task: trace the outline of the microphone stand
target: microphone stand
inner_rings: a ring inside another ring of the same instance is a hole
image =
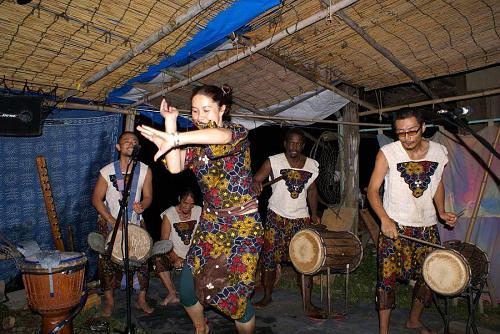
[[[131,164],[133,164],[122,194],[122,198],[120,201],[120,208],[116,219],[116,223],[114,227],[112,236],[109,243],[106,246],[105,257],[108,261],[111,257],[111,256],[120,223],[121,221],[123,226],[122,229],[123,234],[122,239],[124,246],[123,254],[124,252],[123,265],[125,274],[126,300],[126,327],[124,331],[119,333],[135,334],[135,327],[131,322],[131,293],[129,265],[128,227],[128,221],[127,212],[129,195],[132,182],[137,161],[138,150],[133,150],[131,160],[127,166],[126,175]]]

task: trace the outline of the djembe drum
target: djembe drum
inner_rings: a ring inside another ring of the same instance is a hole
[[[128,224],[128,240],[130,266],[139,266],[147,261],[151,254],[153,244],[153,240],[147,231],[139,226],[134,224]],[[122,246],[122,233],[117,233],[113,248],[111,255],[111,260],[115,263],[123,266],[124,250]],[[109,233],[107,240],[109,244],[113,233]]]
[[[76,308],[84,295],[84,281],[85,267],[87,259],[83,253],[67,252],[55,252],[48,255],[50,256],[56,254],[58,259],[53,265],[48,268],[47,267],[43,257],[47,255],[43,252],[38,254],[24,259],[20,266],[25,287],[29,306],[33,310],[42,315],[42,333],[45,334],[50,332],[65,320],[69,319],[72,310]],[[58,333],[67,334],[73,333],[71,320],[60,329]]]
[[[430,289],[439,294],[445,296],[455,296],[460,294],[469,286],[476,286],[480,284],[485,280],[489,270],[489,261],[486,254],[476,245],[455,240],[444,242],[444,249],[437,249],[427,255],[424,261],[422,269],[423,278]]]

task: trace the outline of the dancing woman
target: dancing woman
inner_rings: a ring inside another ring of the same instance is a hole
[[[206,85],[195,88],[192,95],[192,120],[199,130],[177,133],[177,123],[178,111],[163,99],[160,111],[165,120],[165,132],[146,126],[139,126],[138,131],[158,147],[155,160],[166,153],[164,161],[166,167],[172,173],[178,173],[188,167],[193,171],[203,194],[204,206],[199,225],[196,231],[181,274],[180,291],[180,299],[192,321],[197,333],[208,333],[209,329],[203,313],[205,305],[212,305],[235,321],[236,328],[239,333],[253,333],[255,329],[255,317],[250,298],[255,286],[255,274],[258,257],[263,241],[262,237],[263,231],[257,205],[256,196],[252,189],[252,175],[250,167],[250,155],[248,132],[243,126],[223,120],[223,116],[229,112],[232,98],[232,89],[228,86],[219,87]]]

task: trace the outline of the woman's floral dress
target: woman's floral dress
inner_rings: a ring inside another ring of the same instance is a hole
[[[185,165],[193,171],[196,176],[204,198],[204,209],[186,260],[187,264],[192,270],[198,297],[202,304],[212,305],[235,320],[244,315],[249,299],[255,287],[255,275],[258,258],[263,242],[263,230],[259,212],[241,215],[227,214],[228,209],[240,207],[244,204],[255,200],[256,196],[252,189],[252,179],[248,132],[243,126],[225,121],[222,126],[232,131],[232,139],[230,144],[187,147]],[[219,215],[216,210],[226,210],[226,215]],[[204,290],[202,294],[198,293],[199,289]]]

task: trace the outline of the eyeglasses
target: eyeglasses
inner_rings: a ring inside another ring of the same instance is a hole
[[[418,134],[422,127],[422,125],[420,125],[416,130],[402,131],[396,131],[396,136],[397,134],[398,138],[406,138],[407,135],[411,137],[412,137]]]

